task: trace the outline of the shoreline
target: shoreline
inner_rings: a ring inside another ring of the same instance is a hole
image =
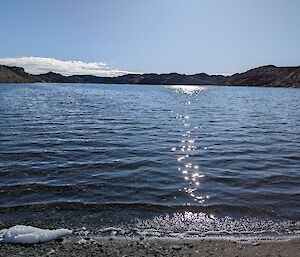
[[[30,85],[31,84],[41,85],[48,84],[53,84],[74,85],[82,85],[80,84],[87,85],[126,85],[147,86],[197,86],[202,87],[200,86],[206,87],[204,86],[221,87],[232,87],[253,88],[273,88],[296,89],[300,88],[300,87],[296,86],[273,85],[246,85],[240,84],[242,85],[237,85],[225,84],[227,85],[219,84],[157,84],[159,83],[153,84],[148,84],[128,83],[102,83],[82,82],[0,82],[0,85],[4,85],[7,84],[11,85],[26,84]]]
[[[262,256],[289,256],[293,257],[298,255],[300,251],[300,238],[296,238],[285,240],[273,240],[245,242],[239,241],[220,239],[180,239],[154,238],[138,239],[134,238],[98,237],[81,236],[71,235],[71,236],[42,244],[22,245],[0,244],[0,257],[5,256],[7,257],[14,256],[74,256],[78,257],[85,256],[177,256],[241,256],[245,257]]]

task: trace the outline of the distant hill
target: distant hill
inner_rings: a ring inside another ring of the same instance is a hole
[[[130,74],[117,77],[99,77],[91,75],[82,75],[64,76],[57,73],[49,72],[45,74],[33,75],[26,73],[23,68],[0,65],[0,83],[31,83],[35,82],[56,83],[92,83],[115,84],[146,84],[175,85],[217,85],[256,86],[281,87],[291,87],[300,88],[300,66],[294,67],[278,67],[271,65],[255,68],[243,73],[238,73],[231,76],[215,75],[209,75],[205,73],[200,73],[192,75],[178,74],[179,73],[159,74],[152,73],[144,74]]]
[[[40,79],[37,79],[36,77],[29,74],[25,72],[23,68],[17,67],[11,67],[3,65],[0,65],[0,83],[31,83],[36,82]]]
[[[132,74],[120,76],[114,79],[114,83],[123,84],[123,83],[130,84],[149,84],[176,85],[184,84],[187,85],[203,85],[212,84],[217,85],[226,82],[226,77],[221,75],[209,75],[202,73],[191,75],[187,75],[174,73],[164,74],[156,74],[152,73],[150,74]]]

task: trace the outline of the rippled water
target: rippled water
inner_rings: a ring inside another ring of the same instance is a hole
[[[138,219],[137,226],[144,228],[155,227],[159,224],[165,224],[167,219],[175,232],[179,220],[184,221],[189,230],[203,230],[203,222],[212,228],[216,222],[221,226],[234,219],[231,224],[248,224],[248,228],[262,227],[261,222],[278,228],[285,227],[299,230],[300,208],[300,89],[197,86],[157,86],[65,84],[1,84],[0,90],[0,216],[4,225],[11,219],[26,221],[31,217],[51,219],[59,215],[65,219],[92,217],[123,222]]]

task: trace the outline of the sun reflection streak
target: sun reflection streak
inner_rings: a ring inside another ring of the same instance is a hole
[[[204,177],[204,175],[199,167],[199,165],[191,162],[191,157],[197,149],[196,140],[193,136],[193,132],[200,127],[192,126],[192,116],[185,114],[184,115],[177,113],[176,117],[181,123],[183,127],[181,133],[182,139],[180,140],[181,144],[174,147],[170,150],[177,153],[177,161],[181,164],[177,171],[182,174],[184,182],[188,185],[183,189],[179,189],[179,191],[183,191],[187,193],[193,200],[201,204],[209,197],[198,194],[200,193],[196,190],[201,186],[201,181]],[[206,87],[190,86],[171,86],[182,93],[191,94],[199,90],[204,90]],[[190,106],[192,101],[187,101],[186,105]],[[184,155],[181,153],[187,153],[185,152],[189,152],[189,154]],[[190,205],[188,202],[186,205]]]
[[[203,91],[207,89],[208,88],[204,86],[190,85],[173,85],[171,86],[166,86],[169,88],[174,89],[179,93],[183,93],[188,95],[192,95],[199,92],[199,91]],[[192,103],[189,101],[185,104],[189,105]]]

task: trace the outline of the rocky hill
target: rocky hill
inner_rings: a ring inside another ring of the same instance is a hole
[[[290,87],[296,87],[300,88],[300,66],[294,67],[278,67],[271,65],[255,68],[243,73],[238,73],[231,76],[213,75],[209,75],[205,73],[200,73],[192,75],[178,74],[179,73],[159,74],[152,73],[146,74],[130,74],[117,77],[100,77],[89,75],[82,75],[64,76],[57,73],[49,72],[45,74],[33,75],[26,73],[23,68],[0,65],[0,83],[31,83],[35,82],[56,83],[88,83],[121,84],[141,84],[180,85],[225,85],[248,86]]]
[[[227,81],[223,84],[228,85],[241,85],[248,86],[246,85],[255,86],[259,86],[282,87],[300,87],[300,66],[296,67],[277,67],[273,65],[269,65],[267,66],[263,66],[258,68],[252,69],[244,73],[239,74],[235,74],[227,79]]]
[[[31,83],[39,81],[39,78],[37,78],[25,72],[23,68],[17,67],[11,67],[3,65],[0,65],[0,82],[3,83]]]

